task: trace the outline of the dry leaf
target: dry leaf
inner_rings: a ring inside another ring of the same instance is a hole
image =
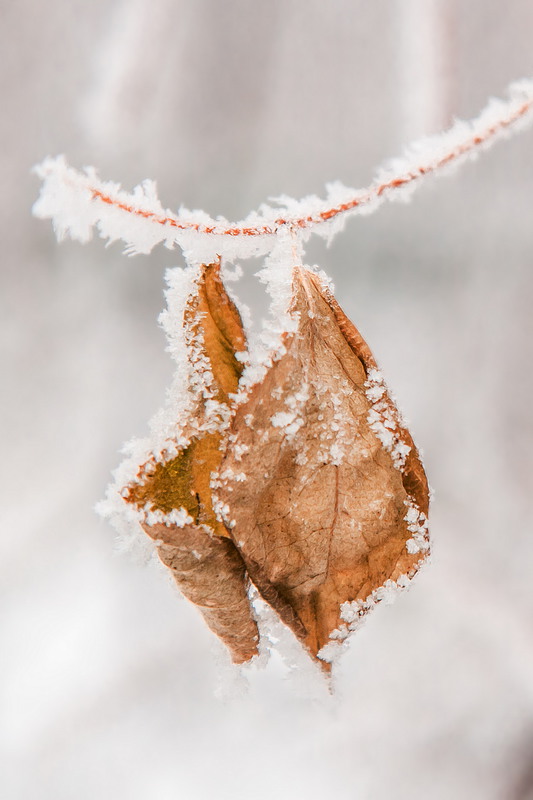
[[[399,419],[367,344],[316,275],[301,268],[294,269],[292,315],[299,320],[297,332],[284,334],[284,353],[236,407],[229,397],[238,390],[242,366],[236,355],[247,347],[239,315],[221,283],[218,263],[204,267],[196,291],[189,300],[184,319],[197,402],[185,426],[184,443],[172,458],[151,458],[122,493],[127,502],[146,512],[142,527],[158,544],[159,557],[170,568],[183,594],[200,608],[210,628],[226,643],[235,662],[248,661],[257,651],[258,633],[247,595],[249,579],[315,658],[327,658],[326,644],[344,638],[386,588],[401,584],[414,575],[427,553],[428,484],[413,441]],[[213,399],[219,407],[217,425],[212,420]]]
[[[232,427],[231,443],[221,467],[218,497],[229,509],[226,521],[254,584],[315,657],[330,640],[331,634],[341,639],[348,630],[341,617],[341,605],[354,600],[358,617],[367,610],[371,594],[388,582],[412,576],[427,553],[426,515],[428,508],[427,481],[415,447],[385,389],[368,346],[316,275],[302,269],[294,270],[293,312],[299,315],[298,331],[285,337],[286,352],[270,369],[261,383],[255,386],[246,402],[237,408]]]
[[[158,542],[158,552],[161,559],[171,570],[182,593],[200,609],[208,625],[228,647],[235,662],[247,661],[257,652],[258,632],[247,598],[248,580],[242,559],[214,511],[210,483],[212,474],[220,465],[227,436],[219,422],[229,415],[229,394],[237,391],[242,365],[234,355],[247,349],[239,312],[226,293],[220,278],[220,263],[203,266],[196,293],[189,300],[183,317],[190,360],[194,365],[193,377],[199,384],[190,388],[197,394],[196,407],[183,433],[186,444],[169,460],[152,458],[140,468],[136,481],[128,485],[122,493],[125,500],[146,514],[141,524],[146,533]]]

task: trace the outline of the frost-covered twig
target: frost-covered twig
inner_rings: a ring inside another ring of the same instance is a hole
[[[350,214],[371,212],[384,200],[403,196],[426,176],[477,154],[479,150],[511,131],[531,122],[533,118],[533,79],[510,85],[507,100],[491,100],[478,117],[470,122],[457,121],[447,132],[418,142],[410,147],[403,158],[392,161],[381,169],[370,187],[361,190],[349,189],[339,183],[329,184],[327,199],[310,196],[298,201],[285,197],[279,198],[280,207],[274,208],[265,205],[238,223],[229,223],[223,218],[213,219],[203,212],[181,208],[178,214],[165,210],[159,202],[153,181],[145,181],[130,194],[122,190],[118,184],[100,181],[92,168],[79,172],[69,167],[63,157],[48,158],[35,169],[43,181],[41,194],[33,209],[36,216],[52,219],[59,239],[67,235],[86,242],[96,225],[101,236],[112,241],[119,239],[125,242],[129,253],[150,252],[155,244],[163,241],[169,248],[177,244],[186,252],[202,252],[199,238],[204,240],[205,256],[214,252],[243,257],[262,254],[271,250],[278,235],[287,230],[305,239],[313,231],[330,237]]]

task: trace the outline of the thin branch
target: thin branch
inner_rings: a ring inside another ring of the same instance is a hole
[[[372,184],[364,190],[349,189],[339,184],[330,184],[328,198],[324,200],[311,196],[299,201],[281,198],[286,207],[282,210],[264,206],[239,223],[232,224],[221,218],[214,220],[203,212],[182,209],[177,216],[160,205],[153,182],[146,181],[129,194],[121,190],[118,185],[102,182],[91,168],[82,173],[68,167],[63,157],[46,160],[35,169],[44,182],[40,197],[34,207],[35,216],[53,219],[58,237],[62,238],[67,234],[83,241],[90,238],[92,226],[97,225],[102,236],[111,240],[123,239],[134,252],[149,252],[157,242],[164,241],[170,247],[176,243],[184,247],[183,234],[236,238],[275,237],[283,230],[317,232],[319,227],[355,213],[369,212],[386,199],[393,199],[403,191],[414,188],[427,176],[477,154],[482,149],[513,130],[530,123],[533,118],[533,81],[524,81],[510,86],[508,101],[492,100],[476,119],[466,123],[458,120],[447,132],[426,139],[413,145],[402,160],[397,160],[381,170]],[[144,223],[141,236],[125,218],[136,219]],[[110,210],[117,213],[110,218]]]

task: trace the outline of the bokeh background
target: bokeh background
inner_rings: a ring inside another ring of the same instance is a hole
[[[39,185],[29,168],[45,156],[64,152],[73,166],[92,165],[129,188],[145,177],[156,178],[163,205],[194,207],[237,220],[272,195],[320,193],[329,179],[364,187],[379,161],[398,154],[410,140],[477,113],[490,94],[501,95],[509,81],[533,74],[531,39],[533,8],[528,0],[454,2],[450,0],[129,0],[1,0],[0,9],[2,294],[0,615],[0,796],[6,800],[149,800],[384,799],[525,800],[533,798],[533,660],[532,391],[533,131],[522,132],[446,178],[429,180],[409,204],[388,204],[372,217],[351,220],[329,249],[320,241],[309,243],[307,258],[332,275],[341,304],[367,337],[422,449],[436,495],[432,513],[433,558],[411,589],[392,606],[379,609],[353,641],[337,672],[335,698],[319,695],[274,656],[265,670],[250,674],[248,693],[219,689],[227,677],[215,658],[211,633],[161,572],[114,553],[113,531],[93,513],[126,439],[146,432],[146,421],[161,404],[173,370],[158,323],[165,267],[182,264],[181,254],[159,247],[149,256],[123,257],[120,245],[56,243],[50,225],[29,215]],[[249,262],[241,289],[259,318],[264,306]]]

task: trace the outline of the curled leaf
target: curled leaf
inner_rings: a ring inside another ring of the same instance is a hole
[[[220,278],[220,263],[214,263],[203,267],[196,290],[190,297],[185,310],[184,323],[189,359],[192,369],[189,388],[196,397],[196,401],[182,432],[178,454],[168,460],[158,458],[155,453],[150,460],[141,466],[136,481],[127,488],[124,499],[138,507],[167,513],[184,508],[197,524],[207,524],[214,532],[224,536],[226,532],[213,511],[210,483],[212,472],[217,469],[222,459],[226,430],[231,412],[229,395],[237,391],[243,365],[236,359],[236,353],[246,350],[246,342],[239,313],[226,292]]]
[[[146,532],[158,541],[158,551],[160,559],[172,572],[174,578],[183,595],[200,610],[208,626],[227,646],[235,663],[241,663],[249,660],[256,655],[259,637],[256,623],[251,613],[247,592],[247,578],[243,560],[234,545],[228,538],[212,535],[202,528],[193,525],[177,526],[159,523],[149,526],[143,525]]]
[[[170,569],[182,593],[199,608],[209,626],[229,648],[234,660],[240,662],[250,659],[257,651],[258,634],[247,596],[248,579],[242,559],[213,508],[211,476],[220,466],[227,438],[227,429],[230,417],[230,394],[237,391],[242,366],[235,354],[246,350],[246,342],[238,311],[224,289],[220,276],[220,263],[203,266],[195,292],[190,297],[185,310],[184,321],[191,373],[189,388],[197,398],[193,410],[182,431],[176,455],[155,454],[141,466],[135,480],[125,487],[122,493],[125,501],[141,513],[141,524],[146,533],[158,542],[158,552],[161,559]]]

